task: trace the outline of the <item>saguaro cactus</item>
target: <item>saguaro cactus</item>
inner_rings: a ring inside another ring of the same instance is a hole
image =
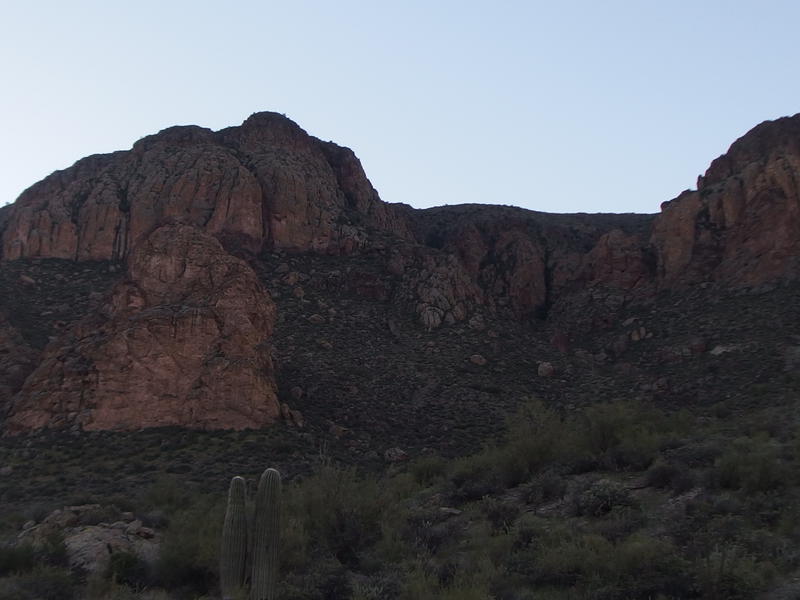
[[[220,580],[223,600],[231,600],[239,596],[245,584],[247,544],[246,487],[245,479],[238,476],[232,479],[229,487],[227,508],[223,527],[220,560]]]
[[[269,468],[262,473],[259,483],[255,501],[255,506],[252,551],[251,600],[274,600],[276,596],[276,590],[278,570],[278,555],[281,477],[277,470]]]
[[[235,476],[230,483],[227,507],[223,529],[220,559],[220,577],[223,600],[240,599],[245,588],[247,572],[250,567],[250,600],[275,600],[278,574],[278,552],[280,516],[281,477],[277,470],[270,468],[262,472],[255,499],[252,526],[248,528],[246,488],[245,479]]]

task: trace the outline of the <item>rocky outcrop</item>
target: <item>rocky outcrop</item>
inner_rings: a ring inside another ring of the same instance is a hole
[[[62,171],[58,171],[25,191],[0,221],[2,258],[49,257],[82,260],[111,260],[124,259],[137,242],[166,219],[180,218],[212,234],[230,247],[255,253],[265,248],[282,248],[300,251],[347,253],[366,243],[373,228],[405,236],[408,230],[401,213],[381,202],[352,151],[313,138],[286,117],[272,113],[258,113],[239,126],[216,132],[195,126],[173,127],[138,141],[130,151],[89,157]]]
[[[6,424],[8,432],[73,425],[86,429],[126,429],[174,425],[205,429],[258,427],[272,422],[280,416],[268,343],[275,317],[275,306],[248,264],[226,253],[217,240],[192,226],[173,223],[156,229],[138,244],[130,257],[127,280],[117,285],[99,313],[83,319],[47,347],[41,361],[14,399]]]
[[[479,291],[480,303],[490,311],[507,306],[519,319],[542,315],[550,304],[575,290],[597,285],[604,285],[628,290],[645,286],[652,278],[653,273],[642,232],[647,230],[652,220],[649,215],[550,215],[509,207],[479,206],[454,206],[421,211],[416,217],[415,234],[418,240],[457,258],[462,268]]]
[[[130,513],[120,511],[115,507],[92,504],[63,507],[53,511],[39,523],[28,522],[18,537],[18,544],[39,548],[44,547],[54,539],[63,539],[66,556],[70,568],[86,573],[102,574],[108,566],[111,556],[116,553],[125,553],[135,555],[146,564],[152,566],[157,562],[161,540],[161,535],[153,529],[146,527]]]
[[[395,300],[411,308],[416,315],[419,323],[428,330],[435,329],[444,324],[451,324],[465,320],[475,309],[483,304],[485,298],[481,290],[455,256],[434,252],[420,246],[400,245],[392,250],[388,258],[387,270],[397,277]]]
[[[392,308],[389,329],[398,345],[409,340],[398,323],[411,316],[418,332],[464,323],[457,331],[484,331],[487,322],[546,321],[559,331],[552,344],[566,354],[578,332],[611,328],[627,303],[708,280],[727,286],[749,286],[800,275],[800,115],[759,125],[713,162],[697,187],[662,205],[660,215],[548,214],[506,206],[464,205],[421,210],[383,203],[351,150],[313,138],[286,117],[259,112],[240,125],[216,132],[195,126],[174,127],[138,141],[130,151],[88,157],[28,188],[14,205],[0,209],[1,262],[102,261],[112,293],[91,293],[86,308],[69,319],[69,301],[43,311],[35,302],[24,318],[0,319],[0,401],[5,401],[6,431],[75,426],[90,430],[175,425],[208,429],[259,427],[279,417],[269,343],[276,308],[255,273],[280,292],[284,307],[295,302],[304,309],[301,326],[336,325],[340,298]],[[321,336],[287,360],[339,347],[335,339]],[[630,339],[623,336],[594,356],[622,355]],[[302,255],[316,265],[301,274],[288,265]],[[13,317],[25,303],[0,300],[0,308]],[[58,284],[42,279],[27,288],[53,291]],[[486,349],[486,370],[503,367]],[[433,341],[426,351],[440,352]],[[128,269],[121,283],[118,269]],[[502,343],[493,337],[490,350]]]
[[[9,322],[5,315],[0,311],[0,398],[9,398],[21,388],[27,376],[34,369],[37,354],[24,340],[17,330]]]
[[[698,190],[685,192],[673,200],[662,205],[662,211],[654,223],[651,242],[656,252],[660,285],[664,287],[711,280],[731,285],[753,285],[772,280],[800,276],[800,114],[760,124],[734,143],[726,154],[713,161],[705,175],[698,178]]]
[[[596,244],[582,259],[581,269],[575,278],[589,285],[603,285],[625,290],[631,290],[644,287],[652,282],[653,276],[652,259],[640,236],[626,233],[619,229],[613,229],[600,237]]]

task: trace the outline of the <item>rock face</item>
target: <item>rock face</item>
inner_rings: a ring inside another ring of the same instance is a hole
[[[20,389],[29,373],[32,369],[36,359],[36,354],[25,342],[16,329],[8,321],[5,315],[0,311],[0,398],[9,398]]]
[[[47,347],[40,362],[13,401],[6,425],[9,432],[77,424],[84,429],[122,429],[175,425],[202,429],[259,427],[274,421],[279,414],[268,342],[275,318],[275,306],[250,267],[243,261],[227,254],[217,240],[189,225],[173,224],[159,227],[139,243],[130,256],[127,279],[116,286],[100,312],[81,321]]]
[[[420,211],[415,217],[415,234],[419,243],[425,243],[457,258],[459,268],[477,289],[477,303],[491,309],[509,307],[517,317],[528,318],[541,315],[552,302],[577,288],[600,285],[631,289],[643,286],[652,279],[652,269],[647,260],[643,233],[652,222],[650,215],[550,215],[509,207],[485,206],[453,206]]]
[[[780,278],[796,277],[800,271],[800,115],[760,124],[734,143],[726,154],[713,161],[706,174],[698,179],[698,190],[685,192],[675,199],[662,205],[662,212],[655,222],[651,239],[658,261],[658,274],[661,286],[712,280],[734,285],[753,285]]]
[[[89,157],[62,171],[58,171],[24,192],[3,218],[2,258],[51,257],[84,260],[124,259],[136,243],[166,218],[181,218],[237,248],[256,253],[265,247],[338,253],[350,251],[366,243],[365,224],[403,235],[406,227],[402,219],[379,200],[352,151],[313,138],[288,119],[270,112],[254,115],[240,126],[216,132],[194,126],[174,127],[138,141],[130,151]]]
[[[174,127],[138,141],[130,151],[88,157],[30,187],[13,205],[0,209],[0,265],[74,261],[81,265],[103,260],[114,277],[108,297],[92,293],[87,310],[69,321],[66,303],[13,323],[1,315],[12,305],[0,298],[0,396],[7,433],[42,428],[125,429],[170,425],[210,429],[260,427],[280,417],[270,346],[276,308],[262,282],[272,271],[270,289],[286,285],[281,301],[303,309],[302,322],[322,330],[339,325],[335,304],[345,296],[392,308],[388,324],[395,344],[407,343],[401,321],[408,316],[421,333],[451,326],[491,335],[486,322],[549,323],[561,331],[553,344],[566,354],[572,335],[587,329],[612,327],[618,311],[629,302],[706,281],[733,287],[797,278],[800,265],[800,115],[761,124],[733,144],[698,181],[698,188],[663,204],[660,215],[547,214],[506,206],[467,205],[418,210],[382,202],[351,150],[313,138],[285,116],[259,112],[239,126],[215,132],[195,126]],[[310,354],[340,350],[340,341],[320,332],[311,349],[292,349],[299,365]],[[594,355],[595,364],[624,353],[630,340],[625,335]],[[504,368],[497,357],[502,339],[488,342],[486,371]],[[288,265],[300,256],[327,260],[301,274]],[[43,282],[17,280],[33,291]],[[433,343],[425,351],[447,354]]]

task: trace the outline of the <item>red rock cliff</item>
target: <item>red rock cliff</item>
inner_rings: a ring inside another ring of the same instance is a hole
[[[1,260],[45,258],[124,261],[128,277],[117,285],[102,311],[88,315],[52,341],[41,356],[22,343],[19,332],[4,320],[0,324],[7,373],[0,376],[0,394],[11,395],[7,429],[14,431],[75,424],[86,429],[131,428],[167,425],[207,428],[257,427],[273,421],[279,413],[268,346],[276,308],[249,265],[231,254],[262,260],[266,251],[347,255],[361,252],[363,262],[381,256],[373,272],[363,271],[375,298],[406,306],[428,330],[481,316],[485,312],[505,311],[515,319],[543,317],[552,306],[590,288],[611,288],[620,299],[711,280],[734,287],[800,275],[800,115],[759,125],[736,142],[699,180],[698,187],[663,205],[660,215],[551,215],[505,206],[452,206],[420,211],[381,202],[352,151],[310,136],[290,120],[273,113],[259,113],[238,126],[215,132],[198,127],[174,127],[138,141],[130,151],[89,157],[27,189],[14,205],[0,209]]]
[[[687,191],[675,199],[662,205],[662,212],[655,221],[651,239],[658,261],[658,276],[662,287],[709,280],[735,285],[748,285],[800,275],[800,114],[760,124],[734,143],[726,154],[713,161],[705,175],[698,179],[698,191]]]
[[[137,244],[130,257],[127,278],[116,286],[101,312],[88,316],[48,345],[41,360],[13,400],[6,424],[9,433],[41,428],[77,425],[84,429],[126,429],[174,425],[204,429],[261,427],[275,420],[279,412],[268,342],[275,318],[275,306],[247,263],[228,254],[214,238],[192,226],[172,224],[159,227]]]
[[[132,150],[85,158],[66,170],[58,171],[25,191],[3,218],[2,255],[5,260],[27,257],[51,257],[84,260],[124,259],[138,240],[167,218],[180,218],[232,245],[255,253],[266,247],[338,253],[347,252],[366,243],[368,226],[403,235],[408,231],[402,219],[378,198],[353,152],[312,137],[287,118],[273,113],[258,113],[239,126],[216,132],[194,126],[174,127],[138,141]]]

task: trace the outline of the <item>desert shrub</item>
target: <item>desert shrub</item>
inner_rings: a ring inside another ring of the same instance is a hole
[[[434,598],[436,593],[437,585],[436,579],[430,568],[421,560],[415,560],[408,565],[401,584],[400,600],[416,600],[420,598]]]
[[[787,464],[780,459],[780,447],[764,435],[753,438],[738,438],[731,444],[726,452],[716,460],[711,482],[725,489],[743,489],[749,492],[760,492],[772,490],[786,486],[792,479],[792,474]]]
[[[0,576],[11,574],[27,572],[33,569],[36,562],[35,550],[30,545],[21,545],[19,546],[0,546]]]
[[[295,516],[284,516],[280,522],[281,531],[280,538],[280,551],[279,558],[282,567],[289,570],[300,569],[306,566],[310,558],[309,553],[309,549],[310,541],[308,532],[304,524],[303,520]]]
[[[166,528],[169,524],[169,519],[167,514],[161,509],[156,508],[145,512],[136,514],[142,522],[144,526],[160,530]]]
[[[411,547],[429,554],[435,554],[449,541],[454,537],[455,530],[458,526],[437,511],[431,510],[425,510],[413,513],[409,515],[401,532],[402,539]]]
[[[600,535],[583,533],[550,540],[552,545],[539,547],[533,562],[532,572],[535,583],[569,587],[580,592],[577,597],[583,597],[624,600],[653,598],[660,593],[675,597],[686,597],[691,589],[691,579],[686,575],[687,565],[671,542],[639,534],[633,535],[615,545]]]
[[[0,517],[0,539],[4,539],[8,536],[16,535],[27,520],[21,512],[15,512],[7,509]],[[0,492],[0,502],[2,502],[2,495]]]
[[[41,563],[59,567],[64,567],[68,566],[68,560],[67,549],[64,538],[64,534],[60,530],[49,534],[43,539],[41,544],[37,549],[37,560]]]
[[[502,443],[490,446],[471,456],[455,459],[450,472],[450,479],[455,487],[454,498],[459,501],[475,500],[527,482],[534,475],[563,456],[565,432],[565,424],[559,416],[539,401],[529,399],[509,421],[507,437]]]
[[[421,485],[429,485],[446,474],[447,464],[443,458],[438,456],[426,456],[415,461],[410,465],[409,469],[415,481]]]
[[[408,600],[421,598],[441,600],[484,600],[490,596],[489,591],[491,578],[497,572],[486,556],[458,554],[460,555],[450,555],[439,561],[419,559],[408,565],[401,586],[399,598]]]
[[[437,600],[484,600],[489,596],[486,584],[465,582],[450,586],[443,590],[436,596]]]
[[[564,497],[567,487],[565,477],[557,472],[552,470],[548,470],[536,477],[528,484],[524,498],[527,503],[532,504],[539,504],[559,500]]]
[[[83,526],[89,526],[96,525],[102,522],[108,523],[112,523],[120,519],[120,511],[114,506],[104,504],[79,513],[79,524]]]
[[[609,558],[613,552],[613,545],[607,540],[598,534],[581,534],[559,539],[549,539],[548,543],[538,547],[533,560],[534,578],[535,582],[541,584],[552,584],[564,586],[575,585],[606,570]]]
[[[619,506],[613,510],[601,520],[594,524],[593,530],[612,542],[616,543],[638,532],[647,525],[647,512],[638,506]]]
[[[493,532],[503,531],[508,533],[520,512],[519,506],[510,502],[505,502],[492,497],[485,497],[481,503],[481,509],[491,525]]]
[[[384,489],[378,481],[370,477],[359,477],[354,468],[338,466],[329,461],[323,461],[311,475],[294,488],[288,490],[286,503],[287,517],[294,516],[302,519],[310,539],[330,550],[342,563],[357,564],[359,551],[378,540],[381,532],[381,522],[388,503]]]
[[[619,484],[607,479],[601,479],[589,484],[584,490],[578,490],[573,497],[573,504],[574,514],[581,516],[599,517],[607,514],[617,507],[626,507],[634,505],[634,501],[629,491]]]
[[[83,590],[82,598],[89,600],[141,600],[149,596],[145,594],[138,594],[127,585],[118,583],[112,579],[110,580],[100,576],[89,577]]]
[[[137,596],[137,600],[174,600],[166,591],[157,589],[151,589],[139,593]]]
[[[467,548],[470,554],[475,558],[475,562],[483,566],[483,570],[490,574],[493,570],[501,571],[505,570],[508,559],[516,547],[518,540],[517,523],[507,531],[501,532],[487,527],[483,532],[478,531],[466,540],[458,540],[458,544]]]
[[[670,454],[674,461],[678,462],[685,465],[690,468],[700,468],[713,466],[714,462],[723,454],[723,445],[720,440],[712,439],[705,439],[701,442],[691,443],[673,450]]]
[[[136,588],[145,586],[148,580],[148,565],[139,557],[135,554],[123,551],[119,551],[112,554],[109,559],[104,575],[108,579],[116,582],[120,584],[129,585]]]
[[[36,502],[28,506],[25,510],[25,514],[26,520],[32,520],[37,523],[39,523],[53,511],[56,507],[49,503]]]
[[[0,579],[0,597],[4,600],[73,600],[76,596],[75,586],[71,574],[66,569],[41,565],[26,573]]]
[[[192,492],[176,478],[162,476],[146,488],[142,496],[141,501],[145,509],[151,511],[157,509],[163,511],[168,515],[181,510],[190,504]]]
[[[646,485],[660,489],[670,489],[679,494],[685,492],[694,487],[695,483],[695,477],[691,470],[683,465],[676,463],[668,462],[658,459],[650,467],[646,473],[644,480]]]
[[[303,598],[312,597],[318,597],[327,600],[349,599],[352,594],[352,590],[348,570],[342,564],[335,560],[327,560],[316,566],[314,570],[310,573],[311,577],[306,583],[306,594]]]
[[[562,447],[565,431],[565,425],[559,415],[538,400],[529,400],[518,411],[509,424],[508,439],[501,454],[502,461],[500,465],[506,487],[512,487],[530,479],[531,475],[535,474],[561,456]]]
[[[382,477],[379,481],[382,488],[384,497],[383,501],[392,504],[412,498],[418,494],[422,488],[411,473],[405,472],[400,472],[388,477]]]
[[[761,562],[743,552],[739,546],[733,544],[717,546],[701,560],[696,562],[694,573],[697,585],[705,598],[713,600],[730,600],[747,599],[755,597],[757,593],[765,589],[776,574],[774,566],[768,562]]]
[[[670,487],[674,478],[678,476],[680,470],[677,465],[660,460],[658,460],[650,466],[645,475],[645,481],[646,485],[657,488],[662,489]]]
[[[494,469],[499,460],[497,457],[499,453],[495,448],[489,448],[470,456],[457,458],[451,463],[450,480],[452,487],[449,494],[452,502],[457,503],[478,500],[488,495],[501,492],[503,488],[499,472]]]
[[[661,593],[673,597],[686,597],[692,589],[692,581],[688,571],[688,564],[671,541],[637,533],[632,535],[617,545],[611,559],[611,571],[609,579],[614,582],[617,598],[652,598]]]
[[[181,589],[199,595],[203,594],[216,587],[218,576],[218,558],[220,537],[225,507],[223,497],[196,497],[187,503],[187,508],[174,514],[164,536],[154,574],[155,583],[167,589]]]
[[[542,519],[537,517],[532,513],[524,513],[518,520],[513,531],[513,542],[511,550],[514,553],[533,549],[549,531],[544,524]]]
[[[662,447],[668,443],[678,423],[657,409],[647,407],[637,402],[618,401],[612,403],[600,404],[588,407],[573,421],[573,441],[576,460],[586,470],[591,465],[611,469],[645,469],[654,461]]]
[[[398,593],[396,581],[389,577],[351,577],[351,583],[352,595],[351,600],[384,600],[387,598],[397,597]]]

